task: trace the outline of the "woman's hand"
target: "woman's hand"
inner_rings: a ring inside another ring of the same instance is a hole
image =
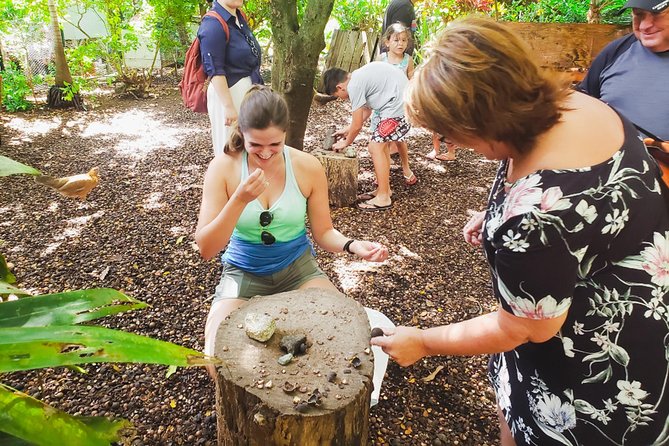
[[[395,361],[401,366],[405,367],[414,363],[427,355],[427,353],[421,336],[422,330],[412,327],[399,326],[395,328],[382,328],[384,335],[375,337],[370,340],[371,345],[377,345]]]
[[[250,174],[244,182],[240,183],[233,195],[243,202],[248,203],[254,200],[266,190],[269,184],[265,177],[264,171],[261,169],[257,169],[252,173]]]
[[[644,138],[643,142],[647,146],[653,146],[658,148],[664,151],[665,152],[669,152],[669,141],[661,141],[651,138]]]
[[[340,139],[340,140],[333,144],[332,149],[333,151],[338,152],[342,151],[349,145],[346,143],[346,139],[344,138],[345,139]]]
[[[466,242],[475,247],[481,246],[482,242],[482,228],[485,216],[485,211],[481,211],[477,212],[473,212],[471,217],[463,229],[463,235]]]
[[[383,245],[379,243],[362,240],[354,240],[349,247],[350,251],[367,261],[382,262],[388,258],[388,249]]]
[[[333,138],[334,136],[335,141],[337,141],[341,139],[346,139],[350,131],[350,125],[346,127],[338,130],[333,133]]]
[[[237,122],[238,116],[237,112],[234,107],[234,106],[224,107],[225,123],[226,126],[231,126],[236,120]]]

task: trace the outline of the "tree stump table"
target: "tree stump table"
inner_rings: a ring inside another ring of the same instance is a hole
[[[319,149],[310,152],[317,157],[324,167],[328,181],[329,199],[330,205],[337,207],[349,206],[356,203],[357,197],[359,162],[357,157],[347,157],[342,153],[326,150]]]
[[[248,303],[232,313],[220,326],[216,334],[215,354],[224,364],[217,367],[216,400],[218,423],[218,444],[223,445],[297,445],[301,446],[324,445],[366,445],[368,441],[370,396],[372,388],[373,356],[369,348],[370,330],[366,312],[360,304],[340,293],[321,289],[306,289],[250,299]],[[263,343],[247,337],[245,326],[246,318],[249,314],[266,315],[273,319],[276,326],[275,332],[269,340]],[[289,364],[279,365],[278,359],[287,353],[280,346],[282,339],[292,335],[306,335],[306,343]]]

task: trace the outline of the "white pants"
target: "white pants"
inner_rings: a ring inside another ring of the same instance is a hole
[[[229,132],[229,126],[225,126],[225,110],[219,97],[214,87],[210,84],[207,89],[207,106],[211,127],[212,143],[215,155],[222,154]],[[251,88],[252,84],[250,76],[241,79],[229,89],[235,109],[239,114],[240,105],[247,91]]]

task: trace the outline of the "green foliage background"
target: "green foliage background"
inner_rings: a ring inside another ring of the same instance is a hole
[[[87,38],[75,47],[66,49],[68,64],[74,79],[73,89],[94,87],[96,83],[89,80],[95,71],[95,61],[100,61],[114,68],[116,78],[122,80],[137,79],[138,73],[125,65],[124,56],[125,51],[137,49],[140,42],[147,42],[162,53],[165,59],[181,62],[194,35],[201,15],[210,5],[204,0],[59,0],[59,19],[75,26],[79,18],[68,16],[66,5],[79,11],[93,10],[106,18],[108,35],[103,38]],[[553,22],[586,22],[590,2],[586,0],[425,0],[416,3],[418,26],[416,37],[419,44],[427,41],[453,19],[471,13],[487,14],[500,20],[548,23]],[[11,40],[28,43],[38,30],[48,26],[49,20],[46,0],[0,0],[0,42]],[[328,29],[338,28],[352,30],[380,31],[384,12],[390,0],[336,0],[331,17],[332,25]],[[4,84],[2,103],[7,111],[16,111],[30,109],[29,97],[33,78],[29,79],[14,67],[2,74]],[[246,0],[243,8],[256,35],[262,44],[266,54],[271,54],[271,29],[269,25],[270,5],[269,0]],[[603,23],[629,23],[629,13],[617,14],[626,0],[593,0],[601,9]],[[299,17],[309,0],[296,0]],[[151,73],[140,74],[148,78],[149,86]],[[416,62],[420,62],[421,54],[418,50]],[[45,80],[50,81],[51,71]]]

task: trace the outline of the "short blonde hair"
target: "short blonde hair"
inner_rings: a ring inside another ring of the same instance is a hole
[[[429,55],[411,81],[406,93],[407,116],[414,124],[425,127],[456,142],[461,137],[506,142],[520,152],[530,151],[538,137],[557,123],[565,109],[562,105],[571,91],[568,79],[556,73],[552,75],[542,70],[534,59],[528,47],[504,25],[483,17],[472,16],[452,22],[428,48]]]

